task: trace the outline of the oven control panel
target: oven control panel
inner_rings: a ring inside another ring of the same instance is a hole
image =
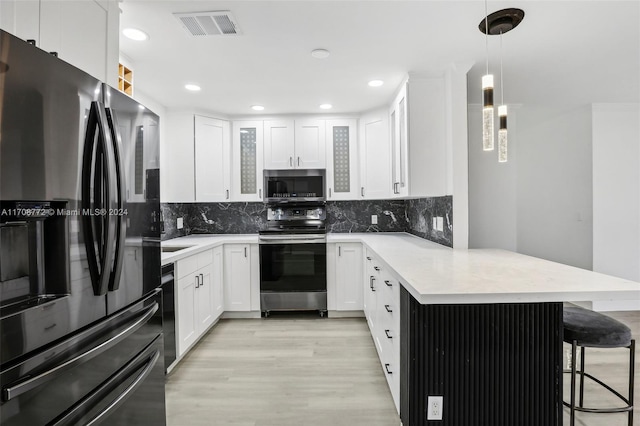
[[[284,221],[307,220],[326,220],[326,210],[324,206],[319,206],[309,207],[299,206],[293,207],[271,207],[267,209],[267,221]]]

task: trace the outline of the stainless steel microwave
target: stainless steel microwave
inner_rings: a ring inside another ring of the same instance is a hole
[[[326,200],[325,189],[325,169],[296,169],[294,170],[264,170],[264,201],[268,203],[311,202],[322,202]]]

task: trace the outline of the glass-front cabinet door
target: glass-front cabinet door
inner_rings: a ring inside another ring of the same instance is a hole
[[[353,119],[326,120],[327,160],[327,197],[331,200],[353,200],[358,198],[358,174],[356,120]]]
[[[233,126],[232,151],[232,188],[234,201],[262,201],[263,197],[263,121],[234,121]]]

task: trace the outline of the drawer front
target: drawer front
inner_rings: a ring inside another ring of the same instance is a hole
[[[199,269],[209,265],[213,263],[213,250],[206,250],[206,251],[199,253],[196,255],[197,259],[197,268]]]
[[[198,268],[198,255],[194,255],[187,258],[179,260],[176,265],[176,270],[177,268],[176,274],[178,279],[182,278],[190,274],[193,274]]]

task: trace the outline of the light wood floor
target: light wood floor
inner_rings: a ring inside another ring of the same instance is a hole
[[[337,319],[317,319],[313,317],[273,317],[268,319],[221,320],[182,361],[169,376],[166,384],[167,422],[168,426],[294,426],[394,426],[400,423],[365,320],[361,318]],[[623,395],[627,395],[628,349],[589,349],[587,353],[587,370],[617,388]],[[626,414],[603,415],[578,413],[576,426],[626,426]],[[584,403],[595,405],[617,402],[596,386],[588,384]],[[631,327],[635,337],[640,336],[640,312],[609,314]],[[636,385],[640,388],[640,360],[636,357]],[[637,408],[634,424],[640,426],[640,408]],[[635,406],[640,407],[640,392],[636,391]],[[568,395],[568,377],[563,388]],[[566,408],[564,425],[569,424]]]

